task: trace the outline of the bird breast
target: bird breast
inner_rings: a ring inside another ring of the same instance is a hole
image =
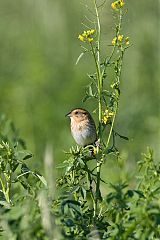
[[[94,143],[94,142],[96,139],[96,132],[95,125],[92,123],[87,122],[89,121],[84,121],[77,123],[78,122],[71,121],[71,130],[74,140],[75,138],[76,143],[80,145],[81,146],[83,146]]]

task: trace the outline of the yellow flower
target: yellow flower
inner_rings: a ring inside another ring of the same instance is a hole
[[[112,45],[115,46],[116,44],[117,38],[115,36],[112,41]]]
[[[122,42],[123,38],[123,35],[118,35],[118,41],[121,42]]]
[[[124,0],[121,0],[119,1],[120,7],[123,7],[125,4]]]
[[[106,126],[107,121],[108,123],[108,119],[105,115],[102,120],[102,121]]]
[[[123,7],[125,3],[124,0],[120,0],[113,2],[111,5],[112,9],[115,10],[119,9]]]
[[[90,32],[91,36],[92,35],[95,33],[95,29],[91,29]]]
[[[90,43],[94,40],[92,36],[95,32],[95,29],[91,29],[91,30],[84,31],[81,35],[78,36],[78,39],[83,42],[89,42]]]
[[[82,35],[83,37],[87,37],[87,32],[85,30]]]
[[[115,9],[113,10],[117,9],[117,2],[113,2],[111,5],[112,9]]]
[[[91,42],[93,41],[93,38],[88,38],[88,41]]]
[[[109,111],[107,108],[103,114],[102,123],[104,123],[106,125],[110,123],[111,122],[111,118],[114,116],[114,112],[109,112]]]
[[[129,37],[126,37],[125,40],[123,35],[118,35],[118,36],[113,38],[112,40],[112,44],[113,46],[117,45],[118,46],[122,46],[122,44],[130,45],[129,44]]]
[[[110,85],[112,87],[110,88],[116,89],[118,86],[118,82],[116,82]]]
[[[85,42],[85,38],[81,35],[79,35],[78,38],[80,41]]]
[[[129,37],[126,37],[125,40],[126,45],[129,45],[130,41],[129,43]]]
[[[97,150],[96,147],[93,147],[93,155],[96,155],[97,154]]]

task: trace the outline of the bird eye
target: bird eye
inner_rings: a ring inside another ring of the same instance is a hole
[[[75,114],[78,115],[78,111],[76,111]]]

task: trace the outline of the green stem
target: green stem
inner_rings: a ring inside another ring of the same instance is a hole
[[[113,130],[114,122],[115,122],[115,118],[117,113],[118,108],[118,104],[117,102],[116,110],[113,117],[111,126],[108,137],[106,147],[110,146],[109,145],[109,144]]]
[[[4,175],[4,176],[6,183],[6,185],[4,182],[2,178],[0,176],[0,182],[2,189],[2,191],[6,200],[9,204],[11,203],[10,198],[11,183],[11,173],[12,175],[11,171],[7,177]]]
[[[100,40],[101,28],[99,15],[98,8],[96,0],[93,0],[94,4],[95,11],[96,15],[97,23],[97,50],[96,54],[92,44],[91,42],[92,53],[93,52],[94,59],[96,66],[98,89],[98,110],[99,108],[98,117],[99,122],[98,131],[98,135],[99,143],[101,143],[102,137],[102,97],[103,83],[103,79],[100,64]],[[98,202],[100,198],[100,181],[101,177],[100,176],[101,170],[102,160],[97,160],[97,170],[96,183],[95,202],[95,218],[98,214]],[[97,154],[99,151],[99,146],[97,146]]]
[[[109,63],[110,65],[110,62],[114,54],[116,48],[115,44],[112,49],[112,51],[108,59],[106,58],[108,57],[105,58],[104,63],[104,68],[102,73],[102,77],[104,75],[106,68],[108,65]]]
[[[94,5],[96,14],[97,22],[97,50],[98,48],[97,53],[97,58],[99,64],[100,62],[100,40],[101,28],[99,14],[96,0],[94,0]]]
[[[118,105],[119,99],[118,97],[117,102],[115,112],[113,117],[111,126],[107,141],[106,147],[110,146],[109,145],[110,140],[112,135],[113,129],[114,124],[118,108]],[[122,24],[122,12],[120,8],[119,15],[119,21],[116,33],[116,36],[117,38],[120,33],[121,28]],[[118,82],[120,82],[120,78],[122,70],[122,63],[123,59],[124,51],[125,50],[121,49],[121,60],[119,68],[119,73],[118,71],[117,78]],[[109,60],[110,61],[114,53],[116,46],[115,48],[115,45],[113,49],[110,57]],[[103,75],[106,69],[107,65],[106,66],[105,64]],[[109,62],[107,60],[107,63],[106,64]]]
[[[12,170],[9,170],[9,171],[6,181],[7,182],[6,187],[6,199],[8,203],[11,203],[10,197],[11,193],[11,184],[12,174]]]
[[[88,182],[88,186],[89,188],[92,201],[93,205],[94,213],[94,218],[96,215],[96,202],[95,201],[93,192],[92,187],[92,179],[90,174],[90,170],[89,170],[87,165],[85,161],[84,164],[85,162],[85,167],[87,174],[88,181],[86,182]]]
[[[111,126],[108,137],[106,147],[110,146],[109,145],[109,144],[113,130],[113,128],[117,112],[118,108],[119,99],[118,97],[117,102],[115,112],[113,117]],[[121,61],[119,68],[119,71],[117,77],[118,82],[120,82],[120,78],[122,70],[122,66],[123,56],[124,52],[122,50]]]
[[[98,58],[98,57],[99,56],[97,52],[97,56],[96,58],[96,54],[92,43],[91,44],[91,48],[93,55],[96,67],[97,78],[98,86],[98,103],[99,115],[98,113],[99,117],[99,120],[98,135],[99,140],[101,140],[102,134],[102,87],[103,89],[102,80],[102,76],[101,72],[100,65],[97,58]]]
[[[2,178],[0,176],[0,181],[2,189],[3,194],[5,195],[5,188]]]
[[[113,56],[116,49],[116,45],[114,45],[112,50],[111,54],[107,60],[107,57],[105,58],[104,63],[104,68],[102,72],[102,79],[104,75],[107,67],[111,60]],[[121,28],[122,24],[122,12],[120,8],[119,15],[119,21],[118,25],[116,29],[116,36],[117,38],[120,33]]]
[[[98,84],[98,88],[99,86],[99,80],[101,73],[99,62],[97,60],[96,55],[92,42],[90,43],[91,47],[91,50],[93,54],[94,59],[96,67],[97,78]]]
[[[97,175],[96,190],[95,202],[96,208],[96,215],[98,215],[98,202],[101,197],[100,188],[100,182],[101,176],[100,178],[101,168],[102,162],[100,161],[98,162],[97,163]]]
[[[100,65],[100,42],[101,28],[100,19],[98,9],[97,2],[96,0],[92,1],[94,2],[94,6],[96,15],[97,23],[97,52],[96,67],[97,73],[98,89],[98,101],[99,117],[99,125],[98,130],[99,128],[98,134],[99,140],[101,140],[102,134],[102,95],[103,81]]]

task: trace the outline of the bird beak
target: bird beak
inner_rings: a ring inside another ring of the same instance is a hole
[[[65,117],[71,117],[71,112],[70,112],[66,114]]]

